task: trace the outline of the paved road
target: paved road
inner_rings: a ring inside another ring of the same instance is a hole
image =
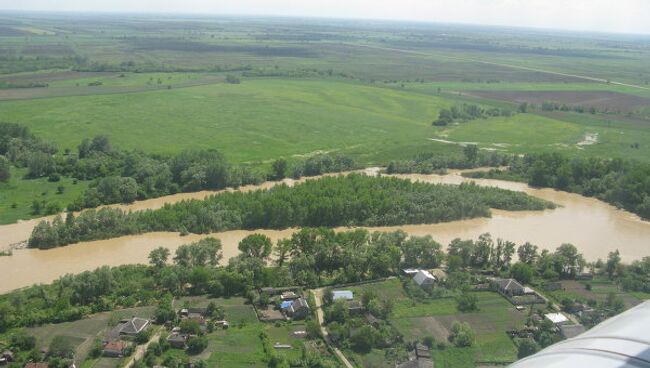
[[[328,333],[324,325],[324,320],[322,308],[321,306],[323,294],[323,288],[312,290],[315,299],[317,319],[321,330],[321,332],[325,341],[342,363],[348,368],[354,368],[354,367],[343,354],[340,350],[332,345],[329,339]]]

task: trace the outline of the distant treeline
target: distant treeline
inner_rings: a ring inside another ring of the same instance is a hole
[[[8,162],[18,167],[27,167],[27,178],[48,177],[49,181],[58,182],[63,175],[80,180],[94,180],[84,194],[68,206],[69,211],[95,207],[103,204],[124,203],[176,193],[206,190],[214,190],[250,184],[258,184],[268,179],[281,179],[287,176],[296,178],[354,169],[357,165],[352,158],[339,154],[321,154],[290,162],[279,158],[273,165],[273,173],[267,173],[244,166],[231,164],[217,150],[188,150],[172,156],[153,155],[137,151],[125,151],[114,148],[107,136],[97,136],[92,139],[83,139],[76,153],[67,150],[59,155],[56,145],[38,138],[24,126],[10,123],[0,123],[0,181],[9,179],[10,173]],[[52,213],[60,212],[60,206],[49,206]],[[47,207],[39,203],[37,208]]]
[[[527,155],[513,159],[508,170],[503,171],[495,170],[488,172],[480,172],[470,173],[465,175],[477,178],[491,178],[526,181],[530,186],[543,187],[549,187],[581,194],[590,197],[595,197],[616,206],[637,214],[645,219],[650,219],[650,164],[629,160],[617,159],[570,157],[557,153],[544,153]]]
[[[490,216],[490,208],[509,210],[541,210],[555,207],[552,203],[517,192],[468,184],[458,186],[415,183],[402,179],[351,174],[347,176],[330,177],[307,181],[292,187],[279,185],[270,189],[251,192],[226,192],[201,200],[184,201],[155,210],[127,213],[121,210],[107,208],[82,212],[77,218],[70,213],[65,220],[58,216],[52,223],[43,221],[35,227],[29,241],[29,247],[50,248],[82,241],[94,240],[152,231],[170,231],[204,233],[238,229],[281,229],[293,227],[386,226],[443,222],[470,218]]]

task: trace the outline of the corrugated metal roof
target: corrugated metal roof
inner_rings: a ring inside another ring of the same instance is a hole
[[[512,364],[512,368],[546,367],[553,368],[574,368],[578,366],[583,367],[600,368],[641,367],[650,368],[650,301],[647,301],[619,315],[605,321],[586,332],[576,337],[553,345],[529,357]]]
[[[336,290],[338,291],[333,291],[333,300],[344,299],[348,300],[352,300],[353,298],[353,292],[349,290]]]

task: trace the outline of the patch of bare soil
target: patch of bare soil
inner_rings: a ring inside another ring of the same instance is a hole
[[[416,319],[422,330],[425,330],[438,341],[447,341],[449,334],[448,329],[434,317],[421,317]]]

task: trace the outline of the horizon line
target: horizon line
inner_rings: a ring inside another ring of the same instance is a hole
[[[325,20],[358,21],[435,25],[514,29],[544,32],[564,33],[580,35],[590,34],[597,35],[650,37],[650,32],[646,33],[623,32],[609,31],[601,31],[582,29],[567,29],[547,27],[531,27],[516,25],[508,25],[496,23],[474,23],[447,21],[389,18],[357,17],[305,15],[259,14],[229,13],[202,12],[184,11],[142,11],[120,10],[74,10],[26,9],[0,8],[0,15],[4,13],[20,13],[27,14],[31,13],[61,15],[65,14],[74,15],[130,15],[153,16],[170,16],[213,17],[256,18],[297,19],[316,19]]]

